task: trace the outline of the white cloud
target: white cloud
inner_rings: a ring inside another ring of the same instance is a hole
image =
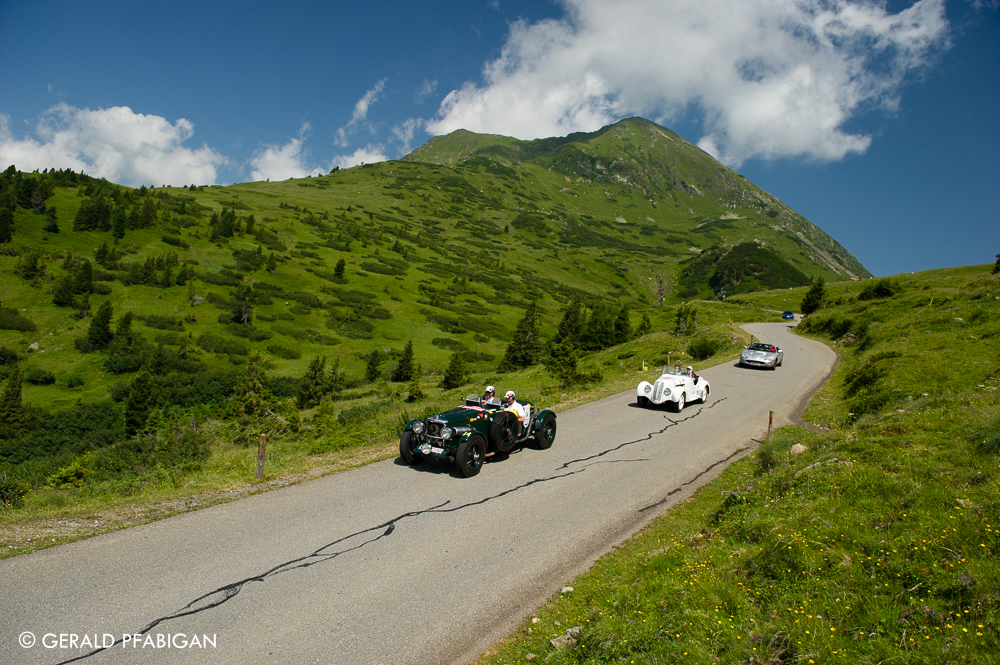
[[[348,136],[355,132],[359,123],[363,122],[366,118],[370,106],[376,102],[384,87],[387,79],[383,78],[370,90],[366,92],[364,96],[356,102],[351,120],[344,126],[337,130],[334,143],[339,146],[346,147],[348,143]]]
[[[35,128],[36,137],[15,138],[9,129],[9,118],[0,114],[0,161],[5,165],[13,164],[22,171],[50,168],[68,168],[119,183],[137,186],[144,184],[156,185],[215,184],[218,167],[227,163],[226,157],[205,146],[194,150],[181,145],[193,136],[194,124],[183,118],[172,124],[163,117],[136,113],[124,106],[96,110],[80,109],[61,103],[44,112]]]
[[[483,86],[468,83],[447,95],[426,130],[435,135],[461,128],[527,139],[593,130],[628,115],[639,114],[666,124],[692,109],[702,113],[706,135],[699,144],[735,166],[750,157],[773,158],[799,156],[819,160],[835,160],[867,149],[871,138],[846,131],[845,122],[869,109],[896,110],[907,73],[927,65],[936,52],[949,46],[943,0],[921,0],[895,15],[873,0],[614,0],[562,0],[567,10],[566,19],[515,23],[500,56],[483,67]]]
[[[422,129],[427,122],[420,118],[410,118],[393,127],[392,132],[395,141],[399,143],[402,154],[408,154],[411,150],[412,142],[417,130]]]
[[[360,148],[350,155],[336,157],[331,161],[331,166],[337,166],[341,168],[350,168],[357,165],[385,161],[389,159],[384,152],[384,146],[368,144],[365,148]]]
[[[303,148],[303,142],[310,128],[309,123],[304,123],[297,137],[291,139],[283,146],[269,145],[255,153],[249,162],[253,168],[251,175],[252,180],[257,181],[269,179],[280,180],[291,178],[303,178],[309,175],[323,175],[323,170],[317,167],[310,168],[306,163],[307,153]]]
[[[436,80],[432,81],[425,79],[422,83],[416,90],[414,96],[414,100],[416,104],[421,105],[427,97],[434,93],[437,87],[438,83]]]

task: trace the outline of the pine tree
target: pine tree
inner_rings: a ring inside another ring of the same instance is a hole
[[[0,434],[13,433],[23,429],[26,420],[22,400],[22,393],[24,373],[23,369],[17,366],[9,376],[3,393],[0,397]]]
[[[365,375],[368,382],[373,382],[380,378],[380,370],[379,366],[382,360],[382,354],[378,349],[374,349],[368,356],[366,366],[366,371]]]
[[[800,308],[803,315],[808,315],[818,310],[823,306],[825,299],[825,280],[819,277],[809,290],[803,300]]]
[[[73,279],[67,276],[60,280],[53,294],[53,304],[60,307],[69,307],[74,305],[74,294]]]
[[[170,265],[167,265],[162,274],[160,281],[160,286],[166,288],[167,288],[173,285],[175,281],[172,273],[172,269]]]
[[[8,208],[4,207],[0,209],[0,243],[8,243],[12,240],[14,225],[13,211]]]
[[[145,428],[149,414],[152,391],[152,380],[149,372],[143,371],[131,383],[129,392],[125,402],[125,420],[126,436],[132,437]]]
[[[112,226],[111,233],[114,238],[119,239],[124,238],[127,225],[127,218],[124,206],[117,206],[113,214],[112,221]]]
[[[584,323],[584,314],[582,306],[579,300],[573,300],[568,306],[558,327],[555,335],[550,342],[550,345],[559,343],[577,345]]]
[[[630,321],[629,310],[627,304],[623,304],[620,309],[618,314],[614,322],[614,344],[621,344],[628,341],[632,335],[632,330]]]
[[[399,361],[391,374],[391,381],[396,382],[406,382],[412,379],[414,371],[414,356],[412,339],[405,346]]]
[[[346,389],[347,385],[346,375],[340,370],[339,363],[339,357],[333,361],[330,369],[329,376],[324,391],[325,394],[332,393],[337,396]]]
[[[93,269],[89,260],[84,260],[77,271],[74,278],[73,287],[74,293],[79,294],[90,294],[93,289]]]
[[[246,220],[245,227],[245,231],[247,235],[253,235],[255,231],[255,217],[252,213]]]
[[[335,266],[334,277],[341,279],[344,277],[346,262],[342,257]]]
[[[537,364],[541,348],[540,341],[537,333],[536,316],[536,303],[532,302],[528,307],[524,315],[517,325],[510,341],[506,349],[504,357],[497,369],[501,372],[507,372],[531,366]]]
[[[269,413],[268,405],[271,398],[267,383],[267,379],[260,354],[254,354],[248,362],[233,392],[232,403],[229,409],[229,415],[237,421],[240,431],[236,438],[238,443],[249,446],[264,431]]]
[[[48,207],[45,213],[46,223],[43,227],[43,230],[48,233],[53,233],[58,234],[60,231],[57,221],[57,211],[55,207]]]
[[[91,346],[97,349],[105,349],[111,342],[113,337],[110,326],[112,317],[112,307],[110,301],[104,301],[99,307],[91,321],[87,334],[87,338]]]
[[[642,319],[635,333],[637,337],[643,336],[651,332],[652,324],[650,319],[648,313],[644,312]]]
[[[408,395],[407,400],[409,402],[414,402],[423,399],[425,395],[420,385],[421,368],[419,364],[413,369],[407,388]]]
[[[253,292],[252,287],[245,283],[240,285],[232,296],[231,301],[231,320],[235,323],[247,325],[252,325],[253,306],[252,303]]]
[[[1000,254],[996,254],[996,262],[992,270],[992,274],[995,274],[1000,273]]]
[[[276,258],[274,252],[272,252],[269,257],[266,264],[266,270],[270,273],[274,273],[277,267],[277,263]]]
[[[326,356],[316,356],[311,362],[301,381],[297,397],[297,405],[299,409],[306,409],[318,405],[324,393],[326,378]]]
[[[468,383],[470,379],[462,350],[452,353],[448,367],[445,372],[440,386],[447,390],[457,388]]]

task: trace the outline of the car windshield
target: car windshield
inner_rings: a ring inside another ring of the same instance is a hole
[[[774,347],[770,345],[761,343],[753,343],[747,348],[752,351],[772,352],[776,351]]]

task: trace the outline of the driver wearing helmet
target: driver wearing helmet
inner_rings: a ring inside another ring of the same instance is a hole
[[[504,406],[504,410],[509,411],[515,414],[522,428],[526,416],[524,407],[516,401],[516,397],[514,391],[508,390],[505,395],[506,402]]]
[[[692,381],[696,384],[700,377],[693,372],[693,367],[689,365],[686,369],[686,374],[694,380]]]

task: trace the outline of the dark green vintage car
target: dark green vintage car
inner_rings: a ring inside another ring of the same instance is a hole
[[[523,427],[512,412],[504,410],[499,400],[483,401],[476,395],[469,395],[462,406],[423,420],[415,419],[406,424],[400,438],[400,456],[408,465],[418,464],[426,458],[453,459],[459,472],[467,478],[479,473],[487,454],[496,452],[507,453],[517,446],[530,442],[539,449],[551,448],[556,432],[556,417],[554,411],[537,409],[532,403],[521,403],[527,413]]]

